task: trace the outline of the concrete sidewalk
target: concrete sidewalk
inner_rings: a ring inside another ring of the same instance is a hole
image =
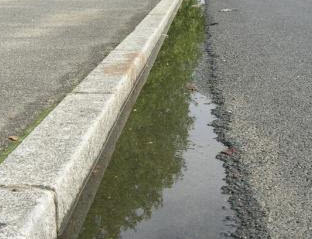
[[[8,135],[22,135],[25,129],[36,120],[42,111],[52,106],[60,100],[69,92],[120,42],[124,39],[156,4],[160,0],[107,0],[103,1],[97,0],[54,0],[50,1],[36,0],[19,1],[15,0],[0,0],[0,86],[0,151],[6,148],[9,142]]]

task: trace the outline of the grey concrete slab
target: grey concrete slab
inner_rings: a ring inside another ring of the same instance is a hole
[[[34,239],[51,238],[56,238],[57,234],[57,230],[55,218],[55,213],[56,213],[53,193],[45,190],[26,188],[13,187],[9,188],[0,188],[0,239],[23,239],[30,238]]]
[[[65,94],[69,92],[123,39],[127,36],[159,0],[107,0],[103,1],[97,0],[86,1],[80,0],[54,0],[50,1],[34,0],[19,1],[15,0],[0,0],[0,7],[0,96],[0,151],[8,144],[8,135],[20,135],[26,127],[31,124],[41,111],[59,101]]]

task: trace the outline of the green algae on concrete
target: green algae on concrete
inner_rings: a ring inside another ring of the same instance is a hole
[[[168,37],[165,41],[146,83],[117,144],[114,154],[100,186],[93,204],[86,219],[80,235],[80,239],[97,238],[120,238],[121,231],[134,228],[140,222],[150,217],[153,209],[161,207],[163,202],[162,193],[165,188],[170,188],[182,175],[184,163],[181,153],[187,146],[188,131],[191,126],[193,120],[189,115],[190,92],[184,87],[190,79],[200,53],[199,46],[204,38],[204,19],[200,8],[191,7],[198,2],[190,0],[185,0],[182,5],[168,33]]]

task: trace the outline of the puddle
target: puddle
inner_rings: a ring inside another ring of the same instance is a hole
[[[221,187],[225,184],[223,180],[225,176],[221,161],[216,160],[216,156],[224,147],[215,140],[215,135],[212,127],[207,125],[214,119],[210,112],[214,107],[207,94],[188,90],[186,86],[195,76],[197,79],[193,81],[197,88],[203,89],[198,82],[206,80],[197,77],[200,73],[194,74],[200,55],[201,47],[204,37],[204,19],[200,8],[192,8],[195,1],[185,0],[169,31],[168,35],[153,67],[146,83],[121,134],[108,167],[100,184],[92,205],[86,217],[77,218],[84,222],[82,226],[78,225],[80,232],[79,239],[163,239],[181,239],[224,238],[226,233],[232,229],[224,219],[232,214],[228,209],[227,197],[221,193]],[[92,201],[91,192],[82,200]],[[196,71],[201,71],[202,65]],[[77,224],[73,218],[73,224]]]
[[[92,238],[154,239],[169,238],[191,239],[224,238],[224,233],[231,231],[231,227],[224,220],[230,213],[224,208],[228,208],[227,197],[221,193],[221,188],[224,184],[224,171],[221,161],[216,160],[216,155],[224,149],[223,145],[217,142],[212,127],[207,125],[214,119],[210,112],[215,107],[206,96],[196,92],[191,94],[184,93],[184,101],[180,102],[168,97],[169,104],[163,103],[158,106],[163,109],[154,114],[146,114],[151,108],[143,106],[152,106],[147,103],[135,108],[118,143],[110,165],[106,171],[100,187],[83,227],[79,238],[83,239]],[[146,119],[139,124],[135,121],[141,117]],[[182,113],[176,115],[178,110]]]
[[[148,238],[153,239],[170,238],[192,238],[194,239],[221,238],[220,232],[223,232],[227,230],[223,220],[226,216],[226,212],[221,208],[227,204],[226,197],[220,193],[220,189],[223,184],[224,171],[221,162],[215,159],[215,155],[223,149],[222,145],[216,142],[212,127],[206,125],[214,119],[209,112],[214,107],[207,98],[199,93],[195,93],[191,96],[188,117],[194,121],[189,127],[186,139],[186,147],[177,147],[174,156],[163,158],[164,163],[170,161],[174,161],[181,165],[181,170],[175,174],[173,182],[161,191],[159,203],[152,207],[149,211],[145,211],[144,207],[140,207],[132,212],[138,217],[142,216],[142,220],[138,221],[134,227],[124,228],[120,231],[120,238],[133,238],[140,239]],[[160,169],[156,164],[154,169],[150,168],[151,171]],[[145,160],[150,160],[147,154]]]

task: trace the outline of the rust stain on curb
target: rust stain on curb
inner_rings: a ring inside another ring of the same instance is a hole
[[[122,60],[118,60],[115,62],[105,65],[104,66],[103,70],[103,74],[114,75],[118,75],[122,73],[129,72],[133,71],[135,66],[135,62],[138,60],[143,63],[147,61],[146,57],[141,53],[137,52],[138,53],[127,53],[123,54],[123,58]]]

